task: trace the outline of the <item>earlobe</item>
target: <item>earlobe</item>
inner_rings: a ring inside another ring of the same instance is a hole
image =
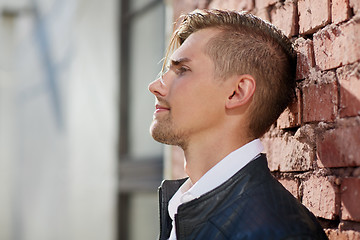
[[[241,75],[236,78],[236,84],[231,94],[228,98],[226,102],[226,108],[230,109],[239,107],[244,105],[251,101],[252,97],[254,94],[256,87],[256,82],[254,78],[250,75],[246,74],[247,75]]]

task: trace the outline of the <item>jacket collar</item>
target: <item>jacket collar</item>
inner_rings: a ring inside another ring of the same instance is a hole
[[[182,178],[184,179],[174,180],[164,180],[158,190],[159,194],[159,198],[160,228],[160,234],[159,239],[162,240],[168,239],[172,226],[172,221],[169,215],[168,210],[168,205],[169,201],[171,198],[176,192],[180,187],[188,178]]]

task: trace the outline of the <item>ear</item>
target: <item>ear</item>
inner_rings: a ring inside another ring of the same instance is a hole
[[[236,80],[236,84],[228,98],[226,102],[226,108],[230,109],[245,105],[246,104],[251,100],[256,88],[256,83],[255,78],[250,75],[246,74],[244,75],[237,76]]]

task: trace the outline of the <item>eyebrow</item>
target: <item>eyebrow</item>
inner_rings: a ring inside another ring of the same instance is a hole
[[[178,59],[174,60],[176,59],[171,59],[171,65],[176,66],[186,62],[190,62],[192,60],[186,57],[183,58]]]

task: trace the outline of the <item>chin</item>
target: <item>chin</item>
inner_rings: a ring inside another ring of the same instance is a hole
[[[170,140],[168,136],[161,131],[157,131],[157,129],[155,128],[154,128],[150,129],[150,131],[151,135],[155,141],[159,142],[164,144],[173,145],[172,141]]]
[[[153,122],[150,128],[150,133],[154,140],[161,143],[165,144],[170,145],[180,146],[182,148],[185,146],[184,135],[179,133],[175,133],[171,127],[167,125],[166,126]]]
[[[164,133],[163,127],[159,126],[159,124],[155,121],[153,121],[150,128],[150,133],[154,140],[155,140],[161,143],[168,144],[167,142],[168,142],[166,135],[168,134]]]

